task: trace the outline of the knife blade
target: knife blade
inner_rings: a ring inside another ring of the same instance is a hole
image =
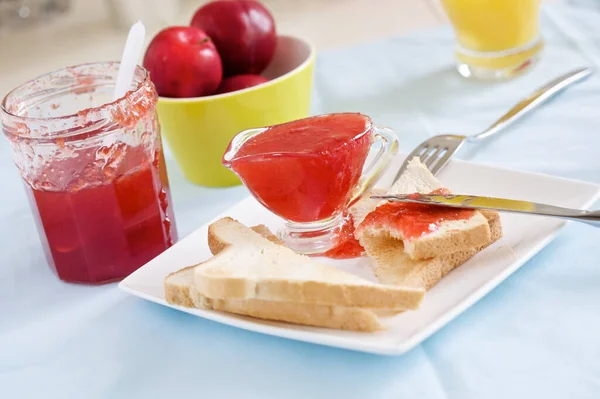
[[[444,195],[438,194],[416,194],[398,195],[378,195],[372,196],[369,198],[400,202],[416,203],[429,205],[484,210],[492,210],[502,212],[506,212],[563,218],[588,223],[600,228],[600,211],[590,211],[560,207],[552,205],[520,200],[502,198],[455,194]]]

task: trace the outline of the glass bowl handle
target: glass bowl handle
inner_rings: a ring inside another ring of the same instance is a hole
[[[369,164],[363,171],[363,173],[357,185],[354,189],[350,200],[347,206],[352,206],[366,191],[370,190],[381,177],[398,151],[398,140],[393,130],[386,127],[382,127],[377,125],[373,125],[372,132],[373,141],[372,145],[381,141],[381,147]]]

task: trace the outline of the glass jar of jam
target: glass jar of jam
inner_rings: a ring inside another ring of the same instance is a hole
[[[98,283],[120,280],[168,248],[177,240],[177,236],[167,175],[161,144],[159,124],[155,110],[157,94],[145,68],[137,67],[131,88],[122,98],[112,99],[119,63],[95,63],[71,67],[44,75],[17,87],[4,98],[1,109],[2,129],[11,144],[15,163],[21,173],[48,262],[60,279],[71,282]]]

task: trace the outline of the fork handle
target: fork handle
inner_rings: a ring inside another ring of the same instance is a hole
[[[592,74],[592,70],[588,68],[580,68],[557,78],[537,90],[517,104],[487,129],[477,135],[467,136],[469,142],[482,140],[491,136],[499,132],[542,104],[567,87],[586,78]]]

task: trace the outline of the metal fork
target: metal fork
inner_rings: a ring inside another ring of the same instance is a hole
[[[406,168],[408,161],[417,156],[430,170],[434,175],[446,165],[452,155],[460,149],[465,142],[480,142],[505,129],[526,114],[535,109],[559,92],[571,85],[584,79],[593,73],[590,68],[580,68],[558,77],[537,90],[517,104],[487,129],[476,135],[469,136],[448,134],[431,137],[419,145],[406,159],[395,177],[394,182],[399,179]]]

